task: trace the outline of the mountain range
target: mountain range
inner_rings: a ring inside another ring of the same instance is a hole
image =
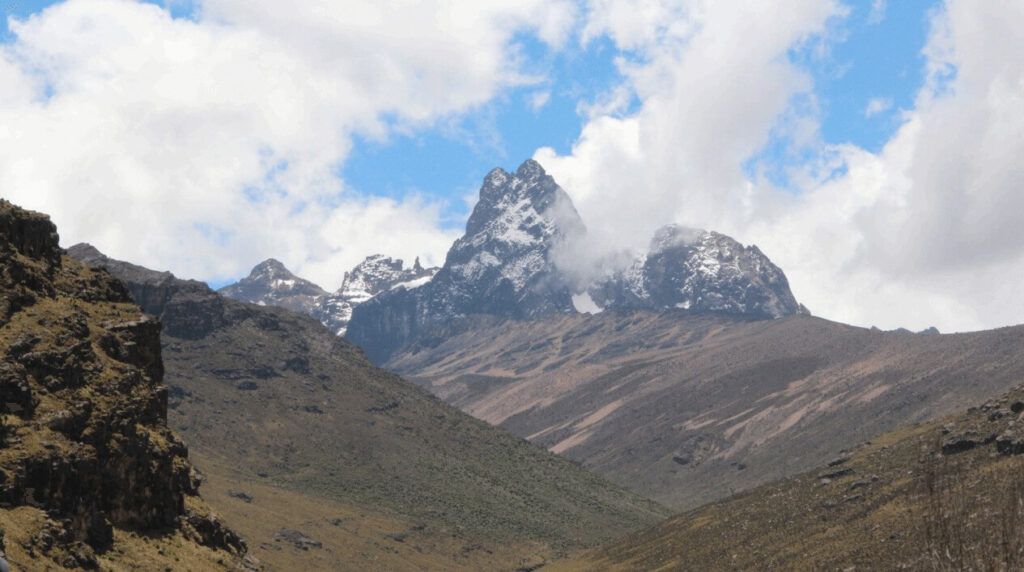
[[[404,268],[404,261],[377,254],[370,256],[344,275],[341,287],[336,292],[328,292],[312,282],[295,276],[280,261],[269,259],[255,266],[249,275],[238,282],[221,288],[218,292],[225,296],[249,303],[282,307],[314,317],[338,335],[344,335],[354,307],[380,293],[396,287],[414,287],[429,279],[437,272],[438,268],[423,268],[417,258],[411,268]]]
[[[92,266],[106,269],[125,282],[136,302],[163,322],[162,344],[172,426],[186,438],[202,469],[221,484],[223,506],[235,506],[241,516],[263,510],[268,523],[250,516],[235,520],[260,560],[281,569],[311,568],[360,569],[391,561],[385,568],[512,568],[536,565],[559,554],[594,545],[664,517],[665,509],[604,480],[579,465],[464,414],[404,380],[371,364],[360,349],[312,318],[281,308],[239,302],[221,295],[202,284],[109,258],[83,243],[68,249],[70,255]],[[297,530],[335,552],[282,548],[274,537],[283,530]],[[279,506],[333,506],[334,514],[313,520],[301,514],[268,511],[265,499],[279,499]],[[252,497],[247,504],[232,494]]]
[[[498,168],[487,174],[463,236],[452,245],[440,269],[374,254],[344,274],[340,289],[330,293],[269,258],[239,282],[213,292],[206,284],[110,258],[86,243],[60,251],[55,230],[46,217],[0,202],[0,339],[6,348],[0,371],[0,554],[24,567],[64,566],[313,569],[658,569],[911,567],[1012,569],[1024,561],[1024,516],[1019,482],[1024,393],[1024,326],[953,335],[858,328],[814,317],[793,296],[784,273],[759,249],[717,232],[670,225],[659,228],[643,250],[591,251],[586,227],[566,192],[533,160],[510,173]],[[1006,390],[1010,393],[951,417],[935,420]],[[973,513],[1001,528],[977,526]],[[98,487],[109,495],[77,494]]]
[[[383,363],[395,351],[460,318],[483,315],[527,319],[548,314],[571,314],[621,309],[679,309],[693,313],[714,312],[768,319],[809,312],[794,299],[784,273],[755,246],[745,246],[724,234],[669,225],[658,229],[645,252],[620,252],[606,258],[623,261],[613,265],[606,260],[587,264],[573,256],[587,241],[587,230],[566,192],[534,160],[526,160],[513,174],[497,168],[486,175],[476,204],[466,224],[466,233],[452,245],[441,268],[403,267],[403,261],[374,254],[345,275],[341,288],[332,294],[290,272],[273,258],[256,266],[247,278],[219,290],[226,296],[251,303],[280,306],[315,317],[334,331],[361,346],[375,363]]]
[[[441,269],[422,284],[384,290],[355,307],[347,336],[366,350],[368,356],[405,376],[464,411],[578,461],[618,483],[680,510],[819,465],[837,452],[875,434],[963,407],[974,397],[1006,390],[1024,374],[1024,362],[1015,351],[1023,335],[1019,328],[949,337],[860,329],[812,317],[791,293],[784,273],[755,246],[746,246],[720,233],[667,225],[656,232],[645,251],[617,257],[620,263],[585,269],[571,257],[588,232],[567,195],[536,162],[526,161],[514,174],[496,168],[485,179],[464,236],[454,243]]]

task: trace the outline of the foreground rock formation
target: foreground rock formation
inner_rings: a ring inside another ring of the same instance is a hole
[[[197,495],[200,479],[189,463],[187,446],[166,426],[167,391],[163,384],[159,321],[145,315],[133,304],[124,285],[104,271],[94,271],[63,255],[54,225],[44,216],[0,201],[0,468],[0,527],[9,561],[17,568],[44,567],[45,559],[65,567],[93,568],[116,557],[119,531],[130,530],[144,534],[184,537],[180,540],[209,548],[199,549],[189,567],[206,568],[242,558],[246,545],[214,516]]]

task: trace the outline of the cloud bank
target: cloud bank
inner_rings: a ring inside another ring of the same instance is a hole
[[[589,226],[603,235],[598,243],[607,246],[625,241],[640,248],[655,226],[670,222],[720,230],[759,247],[787,272],[796,296],[818,315],[859,325],[966,330],[1024,322],[1024,304],[1015,290],[1024,272],[1024,194],[1020,190],[1024,168],[1024,61],[1017,56],[1024,47],[1024,7],[1012,1],[981,3],[952,0],[931,15],[931,33],[925,49],[927,78],[912,110],[904,112],[903,123],[877,155],[852,145],[827,145],[818,139],[818,119],[805,103],[813,98],[813,81],[786,57],[788,49],[807,41],[829,42],[827,19],[844,17],[844,7],[835,2],[743,3],[741,9],[718,2],[646,3],[628,18],[617,17],[620,3],[593,2],[587,29],[610,34],[622,49],[640,52],[634,62],[624,63],[628,86],[643,102],[635,112],[599,114],[591,119],[567,156],[543,148],[534,156],[566,187]],[[749,163],[773,136],[781,134],[792,148],[817,148],[816,156],[790,172],[795,188],[779,189],[749,169]],[[677,19],[667,28],[663,14],[671,10]]]

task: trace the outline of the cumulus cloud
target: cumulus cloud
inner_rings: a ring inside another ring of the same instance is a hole
[[[299,270],[310,268],[331,288],[354,259],[389,247],[397,254],[435,260],[442,256],[452,235],[438,224],[439,205],[417,197],[396,201],[368,200],[336,176],[350,150],[353,134],[384,139],[396,130],[421,129],[488,102],[503,89],[539,80],[524,71],[516,34],[534,34],[554,48],[564,43],[576,12],[571,2],[511,1],[474,5],[443,2],[291,2],[208,0],[194,19],[174,19],[160,7],[126,0],[69,0],[12,25],[13,41],[0,47],[0,194],[14,202],[52,214],[67,244],[86,239],[114,256],[170,269],[183,276],[222,279],[243,274],[257,257],[278,256]],[[335,226],[356,221],[364,233],[347,232]]]
[[[826,18],[843,12],[835,5],[812,3],[787,5],[785,9],[749,3],[727,14],[721,3],[672,3],[687,6],[677,36],[656,16],[640,12],[616,29],[616,17],[598,1],[590,29],[603,30],[642,53],[629,70],[629,83],[643,101],[638,111],[625,117],[593,116],[567,156],[543,148],[535,155],[569,191],[588,223],[609,244],[625,241],[641,247],[655,225],[670,222],[717,229],[759,246],[786,271],[797,297],[819,315],[854,324],[918,328],[934,325],[947,332],[1024,322],[1024,309],[1016,284],[1024,273],[1024,193],[1019,192],[1024,169],[1024,61],[1015,55],[1024,51],[1024,7],[1013,1],[982,3],[952,0],[931,15],[933,30],[925,48],[927,81],[893,137],[877,155],[849,144],[820,147],[819,158],[793,174],[794,188],[782,191],[746,168],[772,134],[793,128],[794,119],[811,124],[798,130],[814,139],[816,116],[792,112],[792,102],[813,91],[809,77],[785,58],[786,50],[824,32]],[[642,39],[659,34],[670,36],[649,48]]]
[[[772,209],[752,189],[741,165],[765,145],[774,129],[790,129],[799,123],[799,113],[787,114],[797,95],[811,93],[811,77],[787,60],[787,50],[824,32],[827,18],[844,13],[837,3],[812,1],[788,3],[784,8],[773,2],[643,2],[633,6],[604,1],[591,3],[585,34],[607,34],[634,56],[620,63],[628,88],[642,101],[637,112],[627,115],[601,114],[591,117],[569,155],[561,156],[547,147],[534,155],[567,189],[592,231],[591,241],[604,246],[644,248],[657,226],[671,222],[730,231],[754,214]],[[794,119],[788,126],[779,122],[784,116]]]

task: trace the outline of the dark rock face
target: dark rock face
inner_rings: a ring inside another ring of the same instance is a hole
[[[593,301],[602,308],[682,309],[697,312],[713,311],[771,318],[807,312],[793,297],[784,273],[754,246],[745,247],[730,237],[718,233],[684,228],[676,225],[668,225],[658,230],[647,253],[634,260],[631,266],[595,283],[588,291]]]
[[[0,201],[0,290],[5,301],[0,317],[0,412],[7,415],[0,433],[0,507],[32,506],[44,510],[49,518],[35,536],[31,549],[71,567],[95,566],[95,554],[111,547],[114,527],[147,530],[188,527],[186,501],[197,494],[198,481],[187,459],[187,446],[166,427],[167,391],[163,385],[159,322],[140,313],[122,284],[107,273],[93,271],[61,255],[56,230],[46,217]],[[244,552],[244,544],[223,544],[234,552]],[[201,521],[207,516],[192,514]]]
[[[377,294],[401,287],[411,288],[428,280],[439,270],[435,267],[427,268],[422,267],[418,258],[414,262],[412,267],[406,268],[403,260],[377,254],[369,256],[350,271],[345,273],[341,287],[335,292],[318,298],[310,314],[338,335],[345,335],[354,308],[370,299]]]
[[[514,175],[497,169],[488,174],[480,191],[480,199],[468,221],[465,235],[451,247],[444,267],[423,287],[381,293],[354,310],[347,337],[365,349],[370,358],[379,363],[387,360],[394,351],[447,325],[451,320],[473,315],[486,315],[522,319],[558,312],[576,313],[573,292],[600,309],[625,309],[674,310],[694,313],[717,312],[741,315],[750,318],[773,318],[809,312],[794,299],[785,276],[756,246],[747,247],[722,234],[668,225],[657,232],[647,251],[629,265],[588,284],[579,284],[568,269],[559,269],[552,259],[558,246],[584,240],[586,230],[566,194],[535,161],[526,161]],[[561,252],[561,263],[573,265],[565,251]]]
[[[172,273],[155,271],[129,263],[108,258],[89,244],[77,244],[68,249],[68,255],[86,265],[104,268],[121,279],[127,287],[132,300],[148,313],[161,317],[164,331],[172,335],[189,339],[200,339],[224,324],[228,318],[223,298],[213,295],[213,291],[203,282],[177,279]]]
[[[416,288],[388,290],[354,309],[346,337],[362,347],[373,361],[382,362],[396,349],[403,346],[421,333],[459,317],[476,314],[485,314],[516,318],[528,318],[552,312],[573,312],[572,292],[568,279],[558,272],[549,254],[557,246],[586,232],[568,196],[536,161],[528,160],[513,174],[497,168],[487,175],[480,191],[480,199],[467,223],[466,232],[449,250],[445,264],[429,282]]]

